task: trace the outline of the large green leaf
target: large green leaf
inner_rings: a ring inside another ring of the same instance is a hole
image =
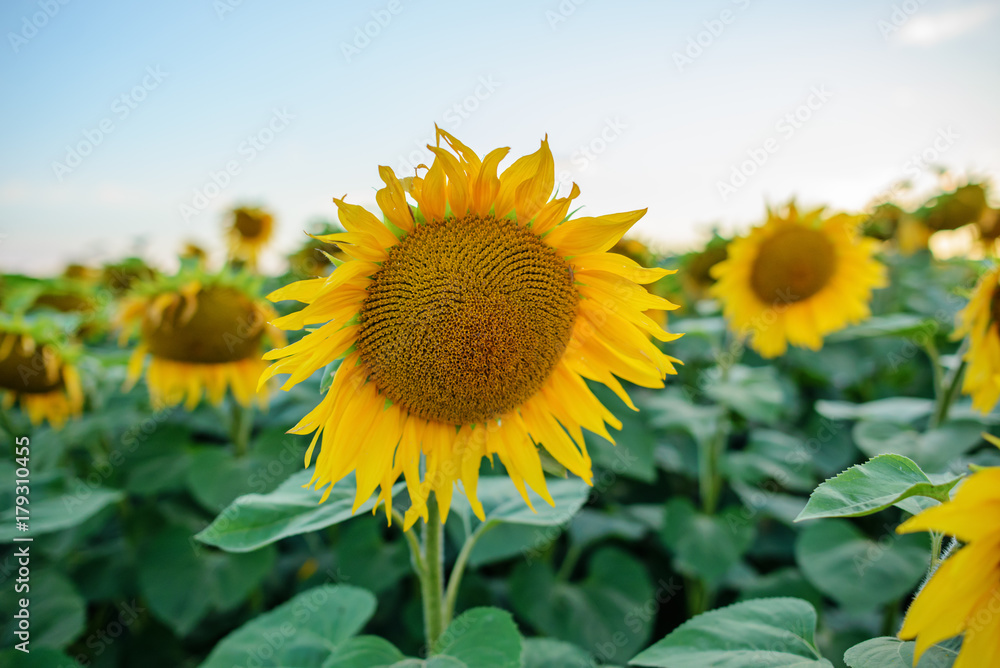
[[[593,659],[586,651],[572,644],[546,638],[528,638],[523,640],[523,651],[522,656],[524,668],[594,668],[595,664]]]
[[[952,477],[935,483],[909,458],[895,454],[878,455],[864,464],[856,465],[818,486],[795,521],[834,517],[853,517],[871,514],[892,506],[905,499],[915,496],[929,497],[941,502],[948,500],[950,491],[962,477]]]
[[[518,668],[521,664],[521,637],[510,613],[497,608],[482,607],[468,610],[455,619],[442,634],[435,645],[435,653],[456,659],[470,668],[475,668],[480,666],[494,668]]]
[[[914,668],[914,654],[916,643],[912,641],[903,641],[893,637],[881,637],[866,641],[848,650],[844,656],[845,663],[851,668]],[[915,668],[951,668],[958,654],[959,642],[950,642],[930,647],[922,656]]]
[[[395,665],[406,658],[398,649],[385,639],[375,636],[357,636],[346,640],[338,645],[333,651],[332,655],[322,664],[322,668],[383,668]]]
[[[684,575],[700,577],[713,584],[718,582],[739,560],[749,547],[754,535],[754,524],[746,519],[737,508],[727,508],[716,515],[709,515],[699,512],[688,498],[675,497],[667,503],[661,538],[674,555],[673,567]]]
[[[145,544],[139,559],[139,586],[154,615],[170,626],[180,635],[187,635],[208,612],[229,610],[239,605],[262,580],[270,570],[275,560],[275,550],[263,550],[249,554],[229,554],[212,550],[196,543],[186,529],[176,526],[160,532]]]
[[[840,401],[819,400],[815,404],[815,410],[824,417],[834,420],[881,420],[898,423],[909,423],[926,416],[930,415],[934,408],[934,400],[908,397],[893,397],[860,404]]]
[[[253,665],[259,668],[321,668],[334,653],[335,648],[354,636],[362,629],[375,610],[376,600],[372,594],[360,588],[343,585],[323,585],[306,591],[274,609],[257,617],[227,636],[219,642],[203,664],[201,668],[231,668],[235,666]]]
[[[12,616],[19,609],[18,600],[23,597],[30,601],[30,647],[32,652],[43,647],[58,649],[66,647],[82,633],[85,627],[85,616],[86,604],[83,598],[76,590],[72,582],[60,573],[50,568],[39,568],[32,571],[28,583],[29,591],[16,592],[13,578],[7,581],[0,595],[0,603],[4,612],[3,626],[0,630],[0,643],[7,648],[21,642],[14,634],[18,627],[18,620]],[[9,557],[10,561],[17,563],[17,558]]]
[[[808,602],[792,598],[770,598],[747,601],[702,614],[684,623],[664,638],[632,659],[630,665],[670,668],[779,668],[832,668],[832,664],[821,656],[815,642],[816,611]]]
[[[895,422],[881,420],[866,421],[856,423],[852,435],[860,450],[871,456],[887,453],[895,453],[909,457],[927,471],[938,472],[946,470],[974,446],[982,442],[981,434],[983,430],[982,424],[972,420],[960,420],[950,421],[937,428],[921,433]]]
[[[0,651],[0,664],[6,668],[78,668],[79,664],[75,660],[56,650],[42,647],[32,647],[30,653],[25,653],[15,649],[11,649]]]
[[[741,365],[733,365],[725,378],[709,378],[705,386],[705,390],[708,396],[738,413],[748,420],[774,425],[788,411],[789,399],[774,367],[749,367]]]
[[[937,323],[932,319],[925,318],[914,314],[902,313],[896,313],[887,315],[872,317],[859,324],[850,326],[832,334],[827,339],[829,343],[843,342],[866,338],[893,336],[901,336],[908,337],[929,331],[933,332],[937,330]]]
[[[319,504],[322,493],[301,487],[309,481],[313,472],[309,469],[295,474],[269,494],[249,494],[238,498],[205,529],[196,536],[198,540],[231,552],[248,552],[290,536],[311,532],[351,519],[355,494],[354,477],[350,476],[336,484],[326,502]],[[375,501],[374,496],[359,507],[358,514],[370,511]],[[395,494],[406,486],[399,482],[394,489]]]
[[[107,506],[124,498],[124,492],[101,488],[92,488],[81,482],[71,491],[61,496],[33,501],[29,506],[28,532],[21,532],[16,527],[16,522],[23,519],[23,515],[16,515],[14,506],[0,515],[0,543],[11,543],[14,537],[37,536],[74,527],[91,518]]]
[[[652,584],[643,564],[624,551],[611,547],[603,547],[594,552],[589,561],[586,578],[579,584],[557,580],[550,566],[545,562],[520,563],[509,580],[511,601],[516,612],[540,632],[552,637],[571,642],[596,654],[605,662],[620,662],[640,649],[648,639],[657,612],[665,605],[675,605],[681,588],[680,577]]]
[[[876,541],[868,538],[846,520],[832,519],[808,525],[798,537],[795,548],[796,561],[805,576],[815,587],[847,608],[858,611],[871,609],[903,598],[918,584],[928,567],[929,551],[926,536],[921,534],[896,537],[891,531]]]

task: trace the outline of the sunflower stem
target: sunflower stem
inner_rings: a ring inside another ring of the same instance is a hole
[[[958,394],[960,383],[966,366],[965,355],[969,345],[969,339],[966,337],[956,354],[960,361],[950,372],[938,386],[937,391],[935,411],[928,426],[932,429],[937,428],[946,421],[950,408]]]
[[[231,405],[231,413],[230,434],[232,442],[234,443],[236,455],[240,457],[244,456],[247,452],[253,423],[253,411],[252,407],[244,407],[234,400]]]
[[[461,581],[467,566],[469,557],[478,541],[485,533],[497,525],[494,521],[480,524],[465,542],[459,554],[449,577],[445,593],[444,613],[442,627],[446,628],[452,620]]]
[[[443,586],[443,526],[436,500],[432,497],[428,501],[428,515],[423,534],[423,567],[420,579],[421,583],[425,628],[425,638],[428,656],[432,654],[437,641],[443,631],[444,619],[444,607],[442,602]]]

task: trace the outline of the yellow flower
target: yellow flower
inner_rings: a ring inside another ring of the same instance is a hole
[[[858,217],[839,214],[824,218],[822,208],[800,214],[793,202],[784,212],[768,211],[767,223],[753,229],[747,237],[735,239],[729,245],[727,259],[715,265],[710,272],[718,281],[709,291],[721,300],[731,328],[741,335],[751,335],[750,345],[762,356],[770,358],[784,354],[789,344],[819,350],[825,335],[868,317],[872,289],[885,285],[884,268],[873,256],[876,241],[857,236]]]
[[[44,418],[56,429],[61,429],[69,417],[79,416],[83,406],[83,394],[77,369],[62,356],[53,344],[38,341],[28,332],[0,331],[0,393],[5,411],[18,401],[33,425],[38,425]]]
[[[266,366],[260,359],[264,337],[269,337],[272,344],[282,345],[286,342],[283,333],[267,325],[266,321],[276,315],[269,304],[255,301],[239,288],[221,283],[205,285],[194,279],[176,290],[167,290],[129,298],[118,318],[122,331],[122,341],[138,329],[141,339],[130,359],[126,389],[131,388],[141,375],[146,355],[151,357],[146,377],[153,405],[175,405],[183,401],[188,411],[196,407],[204,392],[211,403],[220,404],[229,388],[238,403],[248,407],[255,397],[260,406],[266,405],[266,394],[258,391],[257,380]]]
[[[343,358],[325,398],[289,432],[315,435],[305,458],[308,467],[318,442],[321,447],[311,485],[328,495],[334,484],[355,470],[357,489],[355,511],[378,487],[390,518],[392,485],[403,474],[411,501],[404,526],[428,517],[427,504],[432,491],[446,519],[455,482],[460,479],[475,514],[484,517],[476,491],[481,460],[497,455],[526,502],[526,484],[552,505],[536,445],[542,446],[569,470],[590,483],[593,474],[581,427],[610,438],[604,423],[620,429],[620,423],[593,395],[583,379],[604,383],[635,409],[616,376],[645,387],[661,387],[676,360],[662,353],[646,335],[665,341],[676,339],[643,314],[648,309],[669,309],[675,306],[640,287],[671,272],[644,268],[626,257],[607,252],[645,211],[566,220],[571,202],[580,193],[575,183],[567,197],[550,199],[554,184],[554,162],[546,140],[537,152],[517,160],[497,176],[498,165],[510,149],[497,149],[481,158],[449,134],[438,129],[433,163],[424,175],[398,180],[389,167],[378,168],[385,187],[375,194],[386,223],[362,208],[335,198],[344,232],[318,238],[338,244],[351,258],[327,277],[295,282],[271,294],[269,299],[303,301],[307,306],[272,323],[285,329],[319,326],[296,343],[265,355],[276,363],[260,378],[262,383],[275,374],[291,374],[284,386],[286,390],[335,360]]]
[[[963,383],[963,392],[972,396],[974,408],[988,414],[1000,399],[1000,324],[1000,267],[995,267],[982,276],[975,288],[967,306],[957,314],[955,337],[969,336],[969,349],[964,358],[968,363]]]
[[[934,530],[953,536],[964,544],[943,562],[910,606],[899,636],[904,639],[916,639],[915,664],[926,649],[941,641],[964,633],[962,648],[952,668],[984,668],[1000,665],[1000,467],[979,470],[968,478],[951,501],[928,509],[906,521],[897,529],[901,533]]]
[[[273,236],[274,222],[272,215],[261,209],[257,208],[242,207],[234,209],[232,213],[232,221],[227,230],[228,245],[231,259],[244,262],[251,267],[255,267],[261,250],[267,245]]]

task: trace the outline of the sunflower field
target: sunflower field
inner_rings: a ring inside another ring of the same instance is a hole
[[[0,276],[0,428],[8,454],[0,462],[1,666],[19,667],[564,668],[646,666],[677,668],[987,668],[1000,665],[1000,332],[1000,273],[994,262],[1000,219],[985,182],[948,183],[918,208],[887,201],[857,213],[771,203],[741,236],[715,235],[700,248],[679,254],[629,235],[646,210],[578,216],[587,193],[557,188],[549,143],[512,161],[504,147],[483,153],[438,129],[431,163],[410,176],[378,167],[377,209],[334,198],[337,221],[315,226],[279,276],[258,267],[281,216],[257,204],[233,209],[224,232],[229,260],[219,267],[196,244],[184,248],[171,272],[135,256],[101,267],[72,265],[57,277]],[[939,252],[942,240],[965,240],[960,253]]]

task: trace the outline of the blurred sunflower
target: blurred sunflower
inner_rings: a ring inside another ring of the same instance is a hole
[[[706,297],[717,280],[711,275],[712,268],[727,258],[729,240],[714,233],[712,238],[701,252],[690,253],[683,258],[681,278],[685,291],[692,301],[696,302]]]
[[[899,634],[902,639],[916,639],[914,665],[926,650],[937,643],[964,633],[962,647],[952,668],[981,668],[1000,665],[1000,615],[996,610],[1000,597],[1000,468],[984,468],[965,479],[953,500],[925,510],[897,527],[899,532],[939,531],[957,538],[964,546],[952,552],[934,573],[910,606]]]
[[[914,214],[932,230],[954,230],[968,224],[977,222],[987,208],[987,189],[984,183],[969,183],[957,188],[953,191],[944,193],[933,198]]]
[[[8,321],[0,323],[0,393],[3,409],[10,409],[17,401],[32,423],[36,425],[46,419],[55,429],[61,429],[68,418],[77,416],[82,412],[83,396],[78,370],[72,361],[73,351],[64,346],[58,338],[45,333],[43,329],[29,327]]]
[[[189,240],[185,241],[178,255],[182,261],[187,261],[196,266],[204,266],[208,258],[208,252],[200,245],[196,242]]]
[[[794,203],[790,203],[784,212],[768,210],[768,218],[764,225],[754,228],[747,237],[735,239],[728,245],[728,258],[713,267],[710,274],[718,280],[710,292],[722,301],[724,312],[733,330],[741,335],[750,335],[750,345],[763,357],[771,358],[784,354],[789,344],[819,350],[825,335],[868,317],[872,289],[885,285],[884,268],[873,256],[876,240],[859,238],[857,234],[858,217],[839,214],[824,219],[822,208],[800,214]]]
[[[963,383],[963,392],[972,396],[974,408],[988,414],[1000,399],[1000,267],[995,267],[982,276],[976,286],[967,305],[956,317],[955,337],[969,336],[969,349],[964,358],[968,363]]]
[[[330,272],[335,261],[344,261],[350,259],[336,244],[322,241],[320,238],[345,231],[338,226],[328,222],[320,222],[313,225],[310,231],[308,240],[296,251],[288,256],[289,266],[292,274],[300,278],[325,276]]]
[[[226,230],[229,249],[230,258],[245,263],[252,268],[256,267],[258,257],[261,251],[271,240],[274,230],[274,220],[271,214],[259,208],[240,207],[232,210],[232,219]]]
[[[241,406],[249,406],[255,397],[260,406],[266,405],[266,394],[257,390],[257,380],[266,365],[260,358],[266,337],[272,345],[285,345],[283,333],[267,325],[267,320],[277,316],[269,304],[253,299],[254,291],[234,277],[182,274],[171,281],[162,281],[138,287],[135,294],[127,298],[118,317],[122,342],[138,330],[141,338],[129,361],[127,388],[131,388],[141,375],[146,356],[151,358],[146,377],[152,401],[155,405],[174,405],[183,401],[188,411],[197,406],[204,392],[211,403],[220,405],[228,388]]]
[[[155,278],[157,274],[156,270],[151,267],[142,259],[138,257],[129,257],[119,262],[103,266],[101,282],[116,295],[122,295],[129,290],[133,284]]]
[[[356,470],[356,510],[377,488],[391,518],[391,487],[402,473],[412,501],[404,522],[406,529],[422,516],[427,522],[429,495],[434,492],[443,522],[448,515],[455,481],[461,480],[474,513],[484,516],[476,491],[481,459],[497,455],[529,506],[525,483],[551,504],[536,443],[573,473],[591,482],[591,465],[581,427],[610,438],[604,423],[620,429],[620,423],[589,390],[584,378],[605,384],[634,409],[617,376],[642,386],[659,388],[677,360],[662,353],[645,335],[664,341],[676,339],[643,314],[648,309],[669,309],[675,306],[640,287],[671,272],[643,268],[627,257],[607,252],[643,214],[645,210],[568,220],[567,213],[579,190],[575,184],[567,197],[549,200],[554,186],[554,162],[546,140],[536,153],[518,159],[497,177],[497,166],[510,149],[499,148],[481,158],[449,134],[438,129],[433,163],[424,175],[398,180],[389,167],[378,168],[385,185],[375,196],[387,223],[360,207],[335,199],[346,232],[319,238],[339,245],[350,257],[328,277],[295,282],[271,294],[269,299],[303,301],[307,306],[272,323],[287,330],[323,324],[292,345],[264,355],[275,362],[260,379],[262,383],[276,374],[291,374],[284,385],[286,390],[339,358],[343,359],[323,400],[289,432],[314,435],[305,459],[308,467],[321,436],[323,442],[311,484],[328,495],[335,483]]]

